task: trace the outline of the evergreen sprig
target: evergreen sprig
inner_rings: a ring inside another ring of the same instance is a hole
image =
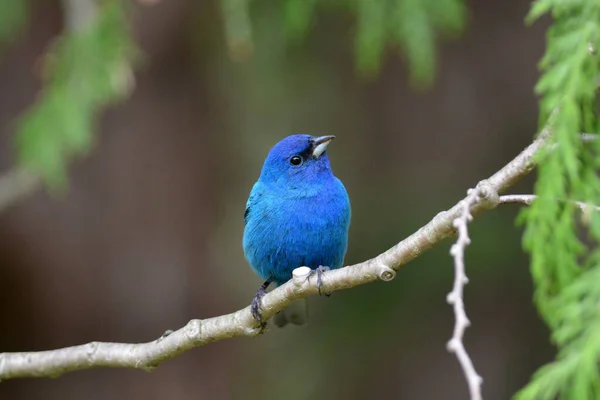
[[[398,45],[406,56],[411,76],[412,82],[423,85],[430,85],[435,75],[436,67],[436,54],[435,43],[438,31],[450,35],[455,35],[461,32],[466,22],[466,11],[462,0],[386,0],[375,1],[365,0],[356,0],[355,10],[357,17],[356,48],[358,70],[369,75],[377,73],[380,67],[386,44]]]
[[[358,72],[366,76],[374,76],[379,72],[385,51],[388,46],[400,47],[407,58],[412,82],[421,86],[427,86],[431,84],[435,75],[436,65],[435,41],[440,34],[455,36],[464,29],[466,22],[466,10],[463,0],[284,0],[283,7],[284,26],[288,37],[295,41],[306,37],[315,18],[317,8],[340,7],[354,14],[356,18],[355,48],[356,56],[356,67]],[[234,59],[247,55],[247,51],[252,48],[252,29],[249,16],[251,0],[221,0],[227,40],[230,51]]]
[[[583,273],[557,296],[551,300],[556,325],[553,331],[553,339],[560,349],[556,361],[542,367],[534,376],[531,382],[515,397],[520,400],[533,399],[556,399],[577,400],[596,399],[600,398],[600,372],[598,368],[598,364],[600,353],[600,306],[600,268],[596,267],[588,270]]]
[[[552,338],[559,350],[557,360],[540,369],[527,387],[515,397],[520,400],[561,398],[582,400],[599,398],[600,388],[598,364],[600,360],[600,251],[594,248],[600,239],[600,218],[597,212],[591,210],[580,219],[577,207],[572,203],[558,200],[577,200],[596,204],[600,203],[600,180],[596,172],[600,163],[600,147],[598,143],[586,144],[581,141],[579,132],[598,132],[595,108],[597,79],[600,73],[598,51],[600,44],[600,2],[593,0],[537,0],[533,5],[527,19],[530,24],[545,14],[551,14],[554,20],[547,33],[547,50],[540,64],[543,73],[535,89],[540,96],[540,121],[551,129],[555,143],[542,154],[535,189],[538,199],[520,215],[520,220],[525,221],[524,246],[531,254],[531,269],[535,285],[535,299],[540,313],[552,330]],[[586,228],[594,246],[584,245],[579,232],[581,227]]]
[[[31,171],[42,175],[50,186],[55,188],[64,186],[66,179],[66,163],[74,157],[85,154],[91,148],[93,126],[97,115],[103,106],[119,99],[126,95],[131,90],[131,62],[135,54],[134,49],[127,27],[124,6],[120,0],[109,0],[102,3],[92,22],[81,30],[67,32],[57,40],[46,60],[44,75],[47,77],[43,91],[38,100],[19,121],[16,141],[20,165]]]

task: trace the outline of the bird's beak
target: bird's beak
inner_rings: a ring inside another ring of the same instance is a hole
[[[336,136],[330,135],[326,136],[324,136],[318,137],[313,140],[312,149],[312,153],[313,157],[317,158],[321,156],[326,150],[329,144],[335,137]]]

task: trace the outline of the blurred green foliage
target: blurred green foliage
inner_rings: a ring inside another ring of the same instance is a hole
[[[29,3],[25,0],[0,0],[0,45],[14,38],[26,22],[28,13]]]
[[[44,76],[46,80],[44,89],[37,101],[25,114],[19,122],[16,138],[19,159],[21,166],[42,175],[51,188],[63,188],[66,181],[66,164],[72,157],[85,154],[91,148],[93,125],[96,117],[103,106],[125,96],[132,88],[131,60],[134,53],[134,45],[128,33],[123,4],[119,0],[103,1],[93,20],[81,30],[66,33],[58,39],[46,57]]]
[[[435,42],[439,33],[454,37],[462,31],[466,24],[466,9],[462,0],[284,0],[283,15],[286,36],[296,43],[309,34],[312,24],[317,18],[317,8],[327,9],[338,8],[355,16],[356,24],[355,40],[356,66],[359,73],[368,77],[374,76],[379,72],[385,51],[388,46],[399,47],[406,56],[409,67],[412,82],[419,87],[427,87],[431,85],[435,76],[436,64]],[[227,41],[231,57],[235,60],[242,60],[248,57],[253,47],[251,21],[250,17],[252,0],[221,0]]]
[[[131,67],[135,50],[128,33],[123,0],[98,1],[99,10],[94,20],[81,31],[67,31],[58,39],[45,59],[45,86],[38,100],[20,120],[16,140],[20,165],[41,175],[52,188],[64,187],[66,182],[66,165],[73,157],[85,154],[91,147],[93,126],[96,116],[103,106],[121,98],[129,92],[132,78]],[[406,55],[414,83],[425,86],[432,84],[435,72],[435,40],[438,33],[457,34],[464,28],[466,11],[461,0],[285,0],[282,15],[286,34],[290,40],[302,40],[310,31],[318,7],[342,9],[356,16],[356,63],[358,71],[367,76],[373,76],[379,71],[386,46],[391,45],[400,46]],[[220,0],[230,58],[234,60],[244,60],[252,55],[253,49],[250,0]],[[11,37],[26,20],[28,2],[22,1],[0,0],[0,40]]]
[[[559,348],[559,355],[555,362],[540,369],[528,386],[517,395],[517,399],[553,399],[559,396],[563,399],[596,399],[600,397],[600,310],[598,306],[600,302],[600,250],[596,248],[600,237],[600,217],[596,211],[585,212],[577,225],[578,207],[571,202],[561,200],[578,200],[593,204],[600,204],[600,179],[596,173],[600,164],[600,142],[584,143],[580,137],[580,132],[598,132],[598,121],[596,115],[596,83],[600,72],[598,52],[594,50],[600,46],[600,2],[593,0],[566,1],[562,0],[537,0],[526,20],[530,23],[549,12],[555,21],[547,33],[547,51],[540,64],[543,73],[535,89],[540,96],[540,119],[542,127],[546,125],[551,129],[556,144],[542,154],[535,190],[539,197],[530,208],[524,210],[520,218],[527,223],[524,238],[524,246],[531,254],[531,270],[536,286],[535,299],[541,314],[551,328],[553,341]],[[580,238],[580,227],[588,228],[591,245],[586,246]]]

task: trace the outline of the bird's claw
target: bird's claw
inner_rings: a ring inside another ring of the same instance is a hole
[[[315,273],[317,274],[317,287],[319,295],[323,294],[327,297],[331,296],[331,292],[323,292],[322,294],[321,288],[323,285],[323,281],[322,277],[323,273],[330,270],[330,268],[326,266],[320,266],[313,271],[312,270],[311,275]]]
[[[259,323],[261,331],[266,327],[266,322],[263,321],[262,316],[260,310],[262,307],[262,298],[267,294],[266,289],[268,285],[263,284],[258,290],[256,294],[251,303],[251,314]]]

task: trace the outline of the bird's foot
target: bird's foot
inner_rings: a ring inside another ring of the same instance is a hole
[[[266,322],[263,321],[260,311],[262,307],[262,298],[267,294],[266,290],[270,283],[268,280],[261,285],[251,303],[251,313],[254,318],[258,321],[261,329],[261,332],[266,326]]]
[[[330,270],[330,268],[326,266],[319,266],[319,267],[312,271],[311,274],[312,276],[315,272],[317,275],[317,286],[319,295],[323,294],[328,297],[331,295],[331,292],[323,292],[322,294],[321,288],[323,285],[323,281],[322,277],[323,273]]]

